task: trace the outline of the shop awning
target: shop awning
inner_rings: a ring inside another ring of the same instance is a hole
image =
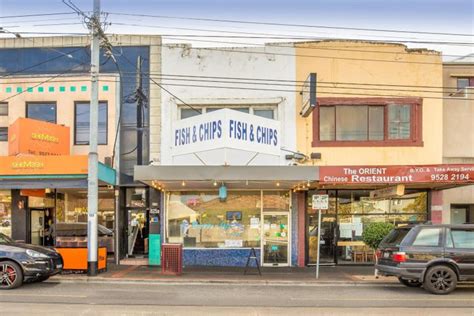
[[[319,179],[319,168],[314,166],[135,166],[134,175],[134,179],[155,187],[159,186],[163,187],[167,190],[186,189],[215,189],[223,182],[230,189],[291,189],[298,185],[303,185],[310,184]]]
[[[8,156],[0,157],[0,189],[30,189],[53,188],[87,188],[88,164],[88,156],[80,155],[82,156]],[[99,185],[116,185],[116,170],[105,165],[99,162],[98,169]]]

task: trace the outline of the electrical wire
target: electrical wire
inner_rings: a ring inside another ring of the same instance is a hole
[[[182,104],[187,106],[197,112],[200,113],[199,110],[190,105],[174,94],[157,82],[150,76],[147,77],[152,81],[152,83],[156,85],[173,97],[181,102],[182,102]],[[138,71],[138,67],[133,63],[124,55],[122,55],[123,58]]]
[[[167,77],[190,78],[218,79],[229,80],[254,81],[275,82],[303,83],[307,82],[304,80],[282,79],[267,78],[257,77],[259,78],[243,77],[215,76],[194,75],[188,74],[169,74],[157,72],[149,72],[145,73],[152,76]],[[458,91],[458,89],[454,87],[433,86],[425,85],[407,85],[395,84],[373,83],[360,83],[354,82],[332,81],[317,81],[318,84],[345,85],[368,86],[373,86],[410,88],[419,88],[440,89],[453,90]],[[124,74],[133,74],[130,72],[124,72]]]
[[[57,12],[55,13],[44,13],[34,14],[18,15],[4,16],[0,16],[0,19],[6,19],[19,18],[30,17],[49,16],[68,15],[76,14],[77,13],[67,12]]]
[[[212,22],[241,24],[264,25],[278,26],[291,27],[332,29],[365,31],[376,32],[394,33],[411,34],[437,35],[448,36],[457,36],[472,37],[472,34],[466,33],[433,32],[423,31],[415,31],[372,28],[362,28],[338,26],[318,25],[299,24],[281,23],[268,22],[235,20],[219,19],[188,17],[183,17],[159,15],[140,14],[113,12],[107,12],[108,14],[115,15],[126,16],[145,17],[167,19],[190,20]]]
[[[315,40],[326,39],[334,39],[334,36],[330,37],[312,36],[301,36],[290,34],[284,34],[280,35],[276,34],[259,32],[249,32],[209,29],[190,28],[184,27],[167,26],[155,25],[151,25],[131,23],[115,22],[111,22],[111,25],[127,26],[147,28],[154,28],[165,29],[182,30],[202,32],[220,33],[231,34],[242,34],[248,36],[253,35],[257,35],[264,36],[264,38],[285,39]],[[404,39],[392,41],[386,40],[376,40],[364,38],[355,38],[352,40],[367,41],[392,42],[399,43],[403,42],[406,43],[432,44],[463,45],[473,45],[473,42],[463,42],[441,41],[426,41],[416,40],[418,41]],[[173,35],[176,36],[177,34]]]

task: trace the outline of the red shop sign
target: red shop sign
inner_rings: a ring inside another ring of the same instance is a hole
[[[320,183],[333,184],[397,184],[420,183],[474,183],[474,164],[441,164],[439,165],[422,165],[400,166],[342,166],[320,167]]]

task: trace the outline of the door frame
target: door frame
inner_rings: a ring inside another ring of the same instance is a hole
[[[268,267],[286,267],[291,266],[291,253],[292,255],[291,249],[292,244],[291,240],[292,234],[291,211],[291,205],[288,212],[283,211],[277,212],[279,211],[273,212],[261,212],[261,231],[260,229],[261,234],[260,257],[261,266]],[[264,262],[264,216],[267,215],[286,215],[288,219],[288,224],[287,247],[287,262],[276,265],[267,263]]]

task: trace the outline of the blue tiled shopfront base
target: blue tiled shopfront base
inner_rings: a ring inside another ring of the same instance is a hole
[[[184,266],[215,266],[238,267],[245,267],[251,248],[244,248],[242,249],[184,249],[183,259],[184,263]],[[255,249],[259,263],[261,264],[260,259],[260,249]],[[255,266],[255,260],[251,258],[251,266]]]

